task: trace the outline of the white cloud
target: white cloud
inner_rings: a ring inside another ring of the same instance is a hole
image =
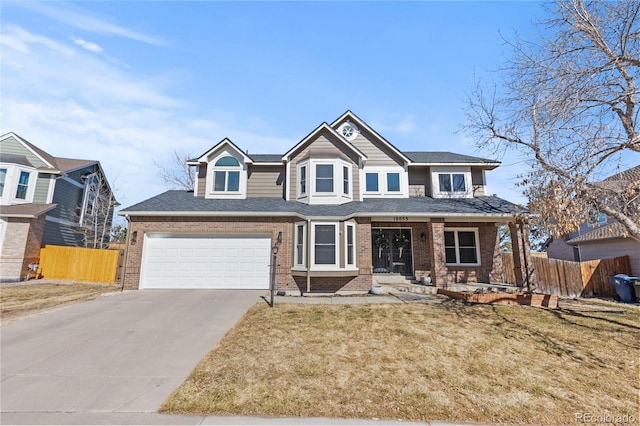
[[[127,29],[117,25],[95,17],[84,11],[65,3],[49,3],[25,1],[14,4],[42,14],[61,23],[86,31],[106,35],[110,35],[122,37],[152,45],[167,45],[164,41],[159,38],[147,35],[133,30]]]
[[[95,43],[86,41],[82,39],[71,36],[70,39],[77,45],[87,50],[95,53],[99,53],[103,52],[103,48],[98,45]]]
[[[155,195],[165,190],[154,169],[154,161],[170,161],[172,149],[200,154],[225,137],[229,137],[238,143],[240,147],[256,153],[285,151],[295,142],[281,138],[265,136],[249,123],[227,119],[231,116],[223,111],[204,114],[194,105],[168,94],[175,73],[167,72],[157,75],[140,75],[139,70],[128,70],[113,64],[109,58],[81,49],[70,49],[53,40],[15,26],[8,27],[2,37],[4,51],[0,61],[3,78],[1,82],[3,116],[0,125],[0,133],[14,132],[55,156],[99,160],[112,183],[118,199],[125,207]]]

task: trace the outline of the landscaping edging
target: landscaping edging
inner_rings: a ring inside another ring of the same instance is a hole
[[[436,294],[441,294],[457,300],[461,300],[472,303],[508,305],[525,305],[537,307],[542,307],[554,309],[558,308],[558,296],[546,294],[518,294],[496,293],[482,293],[478,294],[474,293],[458,292],[439,288]]]

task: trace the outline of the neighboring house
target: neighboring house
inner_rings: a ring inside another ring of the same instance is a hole
[[[14,133],[9,133],[0,137],[0,280],[5,281],[18,281],[29,274],[28,266],[38,262],[41,245],[85,246],[86,225],[96,222],[110,227],[113,216],[113,207],[116,203],[99,161],[54,157]],[[99,243],[108,242],[109,232],[105,232],[108,240]],[[103,212],[104,205],[110,207]]]
[[[394,276],[410,279],[430,276],[437,285],[456,282],[496,282],[502,272],[497,233],[498,225],[507,223],[523,212],[518,206],[497,197],[487,195],[485,172],[498,167],[500,162],[448,152],[401,152],[354,114],[348,111],[331,124],[323,123],[284,154],[254,155],[245,152],[226,138],[189,163],[197,169],[197,181],[193,191],[169,191],[120,211],[130,221],[124,288],[269,288],[270,274],[274,274],[278,289],[293,293],[315,291],[363,291]],[[273,256],[277,256],[275,272],[270,270]]]
[[[615,220],[603,214],[599,214],[582,223],[577,231],[569,234],[562,238],[551,238],[547,243],[548,258],[577,261],[611,258],[621,256],[629,256],[632,276],[640,276],[640,241],[628,235],[623,226]],[[637,185],[640,181],[640,166],[636,166],[606,178],[597,184],[616,190],[621,190],[629,188],[633,185]]]

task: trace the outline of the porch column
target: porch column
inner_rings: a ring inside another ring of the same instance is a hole
[[[533,270],[530,249],[530,245],[528,237],[528,227],[522,218],[518,218],[508,224],[511,238],[514,266],[514,270],[517,287],[525,287],[529,290],[533,290]]]
[[[447,283],[447,272],[445,252],[444,225],[444,219],[433,219],[427,223],[427,228],[429,236],[430,245],[429,252],[431,268],[431,276],[432,284],[438,287],[444,287]]]

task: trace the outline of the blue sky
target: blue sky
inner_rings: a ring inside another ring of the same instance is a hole
[[[321,123],[333,121],[349,108],[401,150],[439,150],[491,157],[488,152],[477,151],[469,139],[456,131],[464,121],[464,100],[477,79],[498,78],[496,73],[508,52],[500,35],[534,37],[532,21],[545,13],[539,2],[55,2],[1,2],[1,133],[13,131],[56,156],[100,160],[124,207],[165,191],[152,163],[170,161],[172,149],[200,155],[226,136],[251,153],[284,153]],[[525,202],[514,182],[524,163],[510,155],[499,158],[505,165],[488,174],[490,192],[515,202]]]

